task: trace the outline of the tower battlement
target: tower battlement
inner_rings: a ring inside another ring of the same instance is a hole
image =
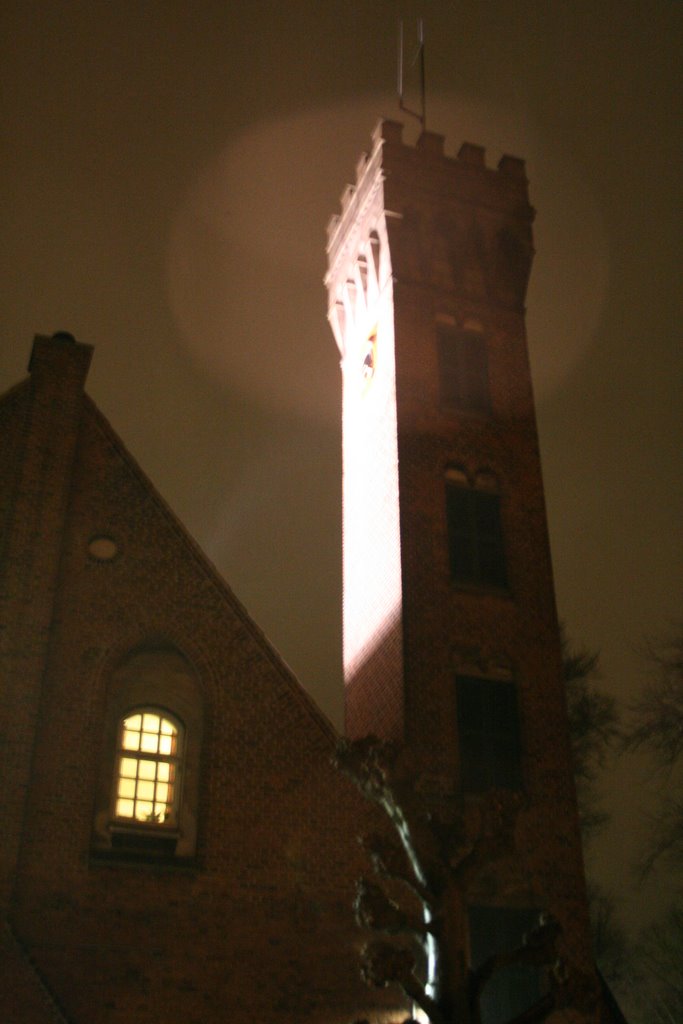
[[[401,184],[409,185],[412,191],[422,181],[425,188],[436,189],[444,196],[453,195],[466,200],[473,187],[479,192],[476,200],[533,220],[533,210],[528,201],[528,184],[524,159],[504,153],[494,168],[487,166],[485,147],[468,142],[462,143],[454,157],[445,152],[445,136],[431,131],[423,131],[414,145],[403,142],[403,123],[390,120],[380,120],[372,132],[372,151],[362,153],[356,165],[354,184],[347,184],[340,197],[341,213],[333,216],[328,223],[328,253],[334,254],[345,224],[354,220],[379,170],[388,183],[401,169],[408,179],[401,177]]]
[[[427,130],[423,131],[413,146],[403,141],[403,123],[387,119],[379,120],[372,134],[373,148],[382,143],[402,146],[405,150],[411,150],[434,157],[442,157],[453,164],[465,163],[484,168],[494,173],[498,171],[501,176],[513,178],[526,184],[525,163],[523,159],[506,154],[501,157],[495,169],[487,167],[485,147],[467,142],[462,143],[455,157],[449,156],[445,151],[446,136]],[[358,162],[356,173],[358,178],[366,161],[361,158]]]
[[[403,124],[383,119],[374,127],[371,152],[362,154],[356,165],[355,183],[347,185],[341,194],[341,211],[328,221],[328,269],[325,280],[329,299],[328,316],[342,355],[349,340],[349,325],[355,329],[372,302],[368,287],[383,288],[389,280],[434,288],[469,306],[469,315],[480,316],[483,305],[523,312],[533,253],[532,226],[535,212],[529,201],[525,162],[517,157],[503,154],[495,168],[487,166],[484,147],[464,141],[454,157],[445,152],[445,136],[425,130],[414,145],[403,142]]]

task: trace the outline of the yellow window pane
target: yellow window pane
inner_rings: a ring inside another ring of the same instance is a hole
[[[159,753],[166,755],[172,755],[175,751],[175,736],[161,735],[159,738]]]
[[[138,801],[136,805],[135,814],[136,819],[142,821],[150,821],[154,819],[153,802],[141,801],[143,802]]]
[[[167,811],[167,807],[165,803],[154,803],[154,810],[155,820],[161,823],[165,821],[168,815]]]
[[[119,797],[132,798],[135,796],[135,788],[136,784],[134,779],[119,779],[118,792]]]
[[[149,782],[139,781],[137,787],[137,794],[138,800],[152,800],[154,797],[154,793],[155,787],[153,782]]]
[[[162,734],[169,735],[175,735],[176,731],[177,731],[173,724],[167,719],[161,719],[161,730]]]
[[[159,735],[155,733],[142,732],[140,749],[146,752],[155,753],[158,751],[159,741]]]
[[[156,773],[156,762],[142,759],[140,759],[138,767],[138,778],[145,780],[154,780]]]
[[[138,732],[125,729],[123,735],[123,748],[129,750],[138,750],[140,743],[140,733]]]
[[[171,778],[171,765],[166,762],[157,762],[157,779],[161,782],[168,782]]]
[[[131,716],[124,720],[124,727],[127,729],[140,731],[141,727],[142,716],[138,714],[138,715]]]
[[[157,715],[145,713],[143,717],[143,731],[149,732],[158,733],[160,726],[160,717]]]
[[[136,758],[121,758],[119,773],[121,777],[131,778],[135,778],[137,774],[137,768],[138,762]]]
[[[118,799],[116,806],[116,813],[118,817],[133,817],[135,804],[133,800],[125,799]]]
[[[164,783],[158,783],[156,789],[156,801],[162,801],[165,805],[168,801],[168,795],[170,787]]]

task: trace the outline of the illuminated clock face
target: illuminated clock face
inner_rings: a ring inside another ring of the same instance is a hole
[[[362,378],[364,389],[368,387],[374,376],[376,368],[377,352],[377,330],[375,327],[367,338],[365,345],[362,366]]]

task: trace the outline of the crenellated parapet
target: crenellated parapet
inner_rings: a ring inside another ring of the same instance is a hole
[[[523,310],[533,253],[531,228],[535,210],[530,206],[524,160],[508,155],[501,157],[496,168],[487,167],[484,148],[465,141],[455,157],[445,154],[445,136],[425,130],[414,145],[403,143],[403,124],[383,119],[373,132],[371,153],[362,155],[356,167],[355,183],[346,186],[341,197],[341,212],[328,222],[328,272],[329,318],[340,350],[344,353],[349,326],[358,329],[368,303],[367,287],[384,288],[392,276],[398,282],[414,282],[458,294],[464,301],[492,303],[503,308]]]

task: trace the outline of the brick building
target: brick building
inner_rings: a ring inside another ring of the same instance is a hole
[[[356,835],[379,825],[379,815],[330,763],[338,737],[165,504],[84,390],[92,349],[61,334],[35,338],[28,377],[0,401],[2,695],[0,699],[2,944],[1,1017],[12,1024],[148,1024],[175,1019],[191,1024],[229,1021],[299,1024],[399,1023],[411,1010],[399,990],[371,991],[358,978],[358,954],[363,938],[350,913],[355,883],[367,866]],[[465,144],[455,160],[443,155],[443,139],[425,132],[415,148],[402,144],[400,124],[381,122],[329,232],[330,319],[342,356],[344,395],[344,637],[347,731],[352,738],[370,732],[406,745],[428,802],[461,797],[475,815],[480,793],[495,786],[524,793],[514,858],[498,888],[487,878],[473,887],[457,928],[465,952],[476,960],[493,934],[509,937],[535,909],[548,908],[560,920],[567,959],[590,970],[587,912],[560,671],[560,654],[524,323],[524,297],[532,259],[531,210],[522,161],[505,156],[496,171],[486,168],[481,148]]]

